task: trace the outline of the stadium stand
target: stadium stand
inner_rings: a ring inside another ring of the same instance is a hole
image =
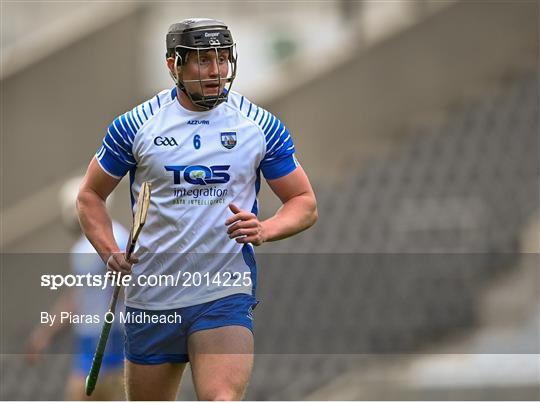
[[[512,84],[497,94],[465,105],[445,126],[432,133],[418,133],[407,147],[382,160],[374,160],[355,174],[352,182],[319,192],[319,209],[325,212],[316,228],[293,241],[276,245],[281,254],[260,255],[259,264],[261,268],[259,297],[263,302],[257,311],[257,349],[260,353],[247,399],[288,399],[302,396],[349,368],[362,364],[367,359],[352,354],[407,353],[424,343],[475,324],[474,292],[500,268],[516,259],[518,234],[538,205],[539,168],[537,151],[539,146],[538,75],[531,73],[508,81]],[[43,365],[31,368],[13,357],[2,356],[2,366],[11,370],[2,372],[2,399],[23,399],[38,395],[44,399],[60,399],[68,359],[52,355],[45,373]],[[19,388],[19,380],[23,372],[27,387]],[[293,255],[298,247],[313,254]],[[181,398],[193,392],[189,388],[181,392]],[[280,298],[272,298],[279,286],[281,290]]]
[[[538,159],[539,140],[538,75],[532,73],[509,80],[507,87],[495,95],[464,104],[460,112],[452,116],[447,125],[432,133],[419,133],[404,150],[383,160],[375,160],[357,173],[353,186],[346,184],[319,192],[319,209],[324,212],[316,228],[279,247],[283,255],[264,255],[260,261],[262,276],[259,296],[263,302],[257,314],[257,347],[261,353],[304,353],[295,359],[285,356],[263,357],[268,370],[255,371],[249,398],[289,399],[300,396],[351,365],[358,365],[366,359],[329,354],[408,353],[424,343],[472,326],[475,322],[475,294],[500,269],[517,262],[519,233],[537,207],[540,173]],[[279,299],[271,298],[279,284],[292,292],[283,291]],[[271,384],[270,395],[261,394],[259,385]],[[289,255],[297,248],[313,253],[309,255]],[[268,374],[280,374],[269,382]],[[295,377],[283,375],[291,370]],[[265,307],[264,299],[272,302]]]
[[[317,187],[319,209],[322,213],[316,228],[287,242],[273,245],[271,253],[259,255],[259,298],[262,302],[256,311],[256,364],[247,398],[255,400],[277,400],[300,399],[346,370],[370,365],[373,354],[411,353],[421,346],[473,327],[477,322],[475,302],[479,289],[504,268],[511,267],[517,258],[519,233],[538,206],[539,182],[539,87],[538,74],[509,75],[499,88],[448,113],[447,124],[435,129],[413,131],[407,144],[382,157],[378,154],[362,166],[351,163],[347,170],[349,182]],[[17,351],[6,351],[6,346],[21,345],[26,329],[14,326],[2,343],[1,369],[1,400],[44,399],[61,399],[70,356],[51,353],[44,362],[32,367],[27,365]],[[187,381],[178,398],[194,398],[193,390]],[[58,344],[71,342],[67,335]],[[23,377],[26,383],[23,389],[19,383]]]

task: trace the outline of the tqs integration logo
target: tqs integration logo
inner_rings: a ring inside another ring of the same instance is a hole
[[[186,182],[195,185],[203,185],[224,184],[230,181],[230,176],[228,172],[230,165],[216,165],[208,167],[203,165],[197,165],[185,166],[181,165],[175,166],[170,165],[164,167],[166,171],[173,172],[173,180],[175,185],[182,184],[182,179]]]

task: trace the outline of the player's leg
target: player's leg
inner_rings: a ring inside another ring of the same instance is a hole
[[[128,400],[175,400],[176,398],[182,375],[186,365],[185,363],[167,363],[152,365],[142,365],[126,360],[125,365],[125,385]]]
[[[74,374],[69,377],[65,392],[65,399],[68,401],[114,401],[125,400],[125,394],[123,384],[123,376],[122,371],[112,371],[101,375],[100,380],[91,396],[86,396],[85,389],[85,376],[78,374]]]
[[[65,388],[65,399],[69,401],[90,400],[96,401],[109,400],[125,400],[125,395],[123,377],[123,333],[114,328],[110,333],[109,342],[102,362],[99,380],[94,391],[91,396],[86,396],[85,389],[85,383],[86,377],[90,370],[93,361],[94,349],[98,342],[98,335],[83,336],[79,334],[75,334],[75,341],[77,353],[73,355],[73,366]]]
[[[124,385],[124,334],[120,327],[114,326],[110,333],[108,342],[103,359],[98,383],[91,397],[96,397],[92,400],[112,401],[117,400],[125,400],[126,396]]]
[[[94,394],[98,391],[97,400],[115,401],[122,400],[126,400],[126,394],[124,388],[124,377],[123,370],[121,369],[117,371],[108,371],[101,377],[99,387],[99,392],[97,385]]]
[[[253,334],[249,329],[243,326],[225,326],[217,328],[198,331],[190,335],[188,341],[188,347],[194,385],[198,399],[203,400],[241,400],[245,392],[251,375],[253,364]]]
[[[175,400],[183,372],[188,361],[186,333],[181,323],[167,321],[155,323],[151,321],[140,323],[132,321],[128,321],[124,324],[126,337],[125,346],[125,386],[128,400]],[[141,313],[160,317],[171,316],[174,312],[179,314],[180,310],[146,311],[141,309],[126,307],[126,316],[129,312],[134,316]]]
[[[85,391],[85,377],[81,375],[77,374],[73,374],[68,377],[68,381],[66,385],[65,392],[65,400],[70,401],[88,400],[96,396],[92,395],[90,398],[86,396]]]

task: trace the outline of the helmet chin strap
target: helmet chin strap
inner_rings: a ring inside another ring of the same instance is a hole
[[[178,75],[179,68],[182,63],[182,57],[176,52],[174,67],[175,75],[171,71],[170,73],[176,85],[190,100],[193,104],[205,110],[209,110],[214,108],[225,100],[225,97],[219,95],[213,96],[205,96],[202,94],[196,93],[192,93],[188,92],[185,86]],[[224,95],[225,91],[221,94]],[[221,81],[221,77],[218,79]]]
[[[207,96],[203,96],[197,93],[189,93],[183,86],[178,88],[182,91],[191,99],[192,103],[204,109],[208,110],[212,109],[218,105],[225,100],[216,95],[211,97]]]

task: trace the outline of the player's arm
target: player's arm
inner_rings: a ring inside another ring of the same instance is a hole
[[[131,270],[131,265],[123,259],[123,253],[119,247],[113,235],[112,222],[106,208],[106,199],[118,184],[120,179],[115,178],[104,171],[94,157],[91,161],[81,185],[79,191],[77,199],[77,207],[78,215],[82,230],[88,239],[94,247],[103,261],[107,263],[108,268],[112,270],[127,273]],[[135,258],[131,261],[135,262]]]
[[[286,238],[296,234],[314,225],[317,220],[318,216],[316,200],[312,187],[307,176],[300,165],[294,171],[284,177],[267,181],[273,192],[279,197],[283,204],[274,216],[262,222],[264,236],[266,241],[274,241]]]
[[[61,330],[68,325],[67,321],[56,320],[51,326],[47,325],[42,325],[35,328],[32,332],[27,347],[27,360],[32,363],[34,363],[38,361],[40,355],[47,349],[55,335]],[[69,288],[66,290],[62,290],[62,292],[49,311],[51,315],[55,315],[59,318],[62,312],[71,312],[75,311],[75,297],[73,288]]]
[[[312,226],[318,218],[316,199],[311,185],[307,176],[300,165],[294,171],[278,179],[268,180],[268,184],[274,193],[279,197],[283,204],[274,216],[262,222],[258,220],[255,214],[239,209],[231,203],[230,207],[234,215],[226,220],[226,225],[229,225],[228,232],[230,238],[235,239],[239,243],[251,243],[258,246],[264,242],[280,240],[296,234]]]

